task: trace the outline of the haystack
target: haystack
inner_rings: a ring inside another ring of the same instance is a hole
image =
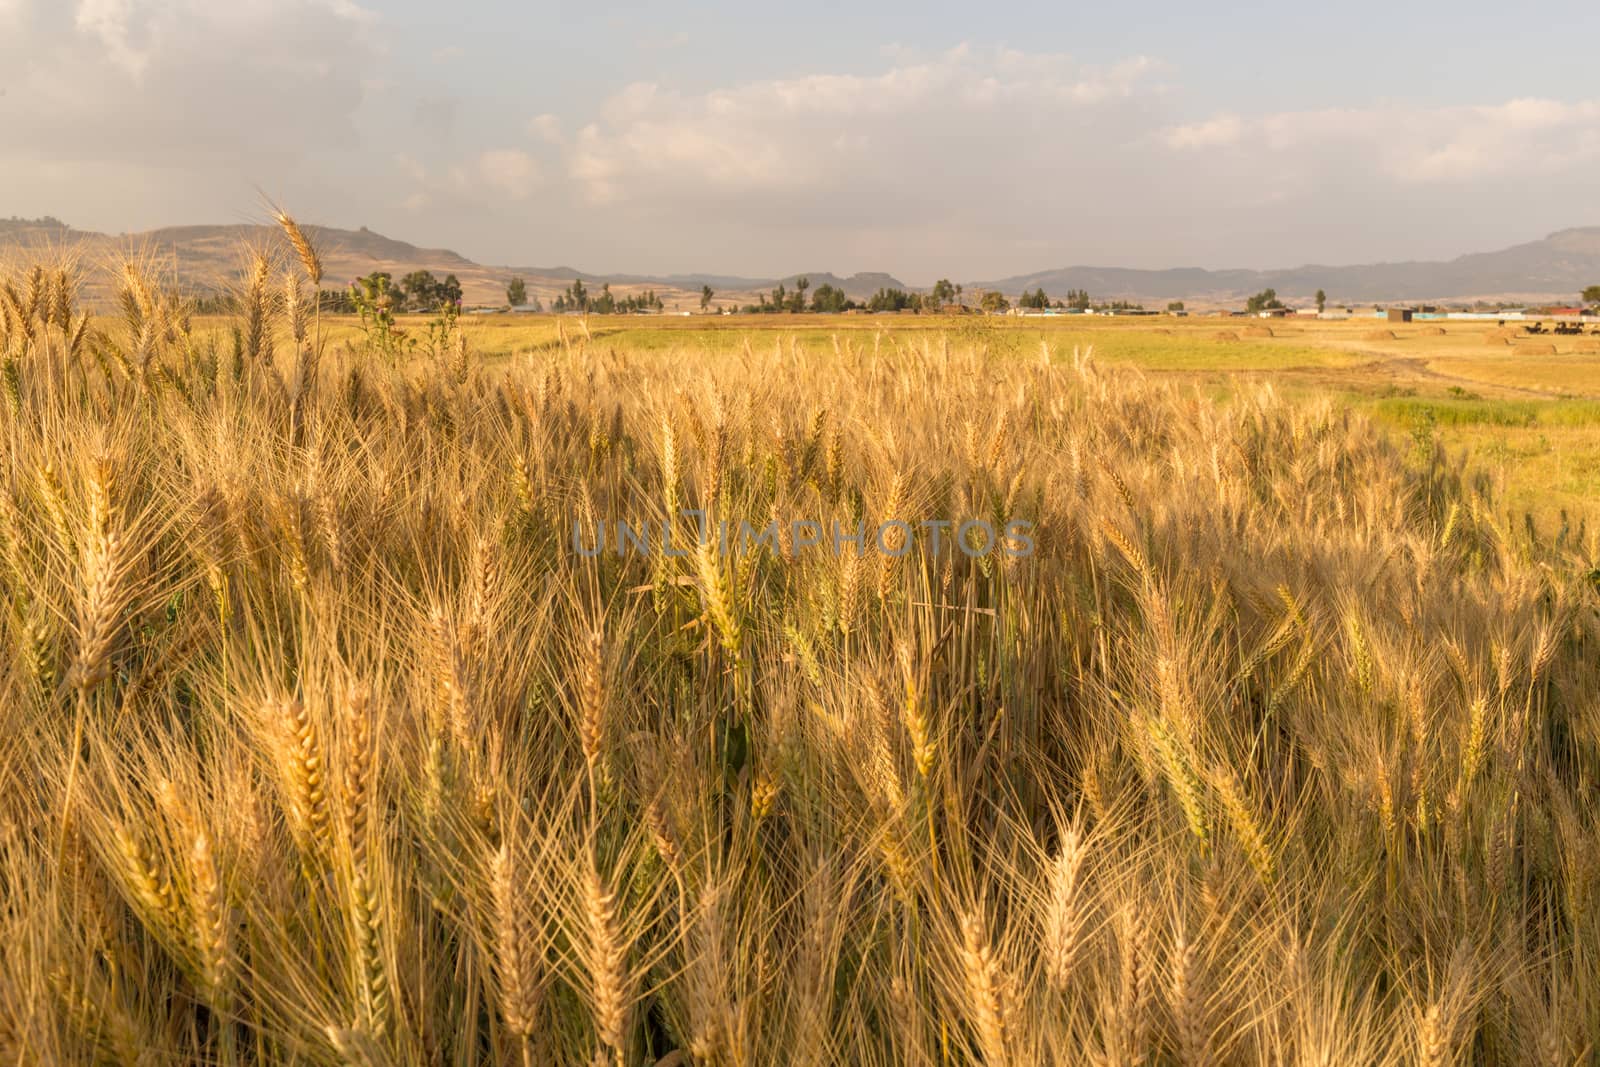
[[[1546,343],[1533,343],[1531,344],[1523,344],[1516,346],[1518,354],[1525,355],[1554,355],[1558,353],[1554,344]]]
[[[1367,341],[1377,341],[1396,340],[1395,334],[1391,330],[1380,329],[1378,330],[1373,330],[1363,334],[1362,340]]]
[[[1275,336],[1273,331],[1270,327],[1257,325],[1253,325],[1245,328],[1242,332],[1244,337],[1271,337]]]
[[[1220,342],[1238,342],[1241,338],[1237,332],[1229,330],[1219,331],[1212,336],[1214,340]]]
[[[1446,331],[1443,327],[1437,326],[1427,326],[1417,332],[1417,336],[1442,336],[1446,335]]]

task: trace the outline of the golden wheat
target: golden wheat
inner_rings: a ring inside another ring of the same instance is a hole
[[[1462,458],[1388,438],[1350,410],[1241,384],[1227,398],[969,329],[726,346],[640,343],[578,321],[506,364],[482,358],[450,315],[390,347],[355,330],[335,349],[313,296],[322,266],[305,230],[274,211],[297,269],[284,279],[264,253],[246,259],[236,323],[196,319],[139,264],[114,267],[115,315],[79,306],[79,279],[56,266],[0,277],[0,425],[11,459],[0,492],[0,1059],[22,1063],[578,1064],[1329,1063],[1584,1063],[1600,1034],[1600,851],[1590,785],[1600,777],[1600,596],[1592,531],[1553,534],[1501,516],[1492,480]],[[1032,523],[1029,556],[974,555],[956,531],[972,521]],[[572,529],[661,528],[674,550],[575,552]],[[733,534],[742,522],[778,535],[752,547]]]

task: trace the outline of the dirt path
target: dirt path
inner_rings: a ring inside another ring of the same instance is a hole
[[[1432,356],[1394,354],[1350,346],[1339,346],[1339,350],[1363,361],[1348,366],[1328,369],[1323,376],[1328,382],[1339,382],[1355,392],[1370,392],[1373,385],[1446,389],[1456,387],[1488,399],[1528,399],[1551,400],[1560,398],[1561,392],[1534,387],[1487,382],[1439,368]]]
[[[1554,399],[1554,394],[1537,388],[1484,382],[1438,370],[1425,357],[1409,356],[1383,356],[1371,352],[1365,354],[1377,357],[1373,362],[1356,369],[1386,374],[1397,379],[1402,377],[1468,389],[1488,395],[1494,394],[1539,399]]]

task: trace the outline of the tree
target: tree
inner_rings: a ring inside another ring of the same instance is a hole
[[[558,296],[552,308],[557,312],[574,311],[582,312],[589,310],[590,298],[588,293],[580,279],[575,279],[566,291]]]
[[[356,302],[349,290],[324,289],[320,291],[318,300],[320,309],[325,313],[344,314],[353,314],[357,312]],[[229,313],[238,305],[231,294],[226,299],[230,302],[221,310]],[[209,313],[197,309],[197,313]]]
[[[1600,285],[1591,285],[1584,289],[1581,296],[1583,304],[1600,304]]]
[[[896,312],[913,308],[914,300],[910,293],[897,289],[887,288],[880,288],[869,300],[867,304],[867,310],[874,312]]]
[[[811,310],[820,313],[838,313],[847,309],[851,305],[844,291],[825,282],[812,293]]]
[[[990,290],[983,293],[980,299],[980,307],[987,313],[1003,312],[1009,309],[1010,304],[1006,297],[998,291]]]
[[[1019,305],[1024,308],[1035,309],[1044,309],[1050,307],[1050,301],[1043,288],[1039,287],[1033,293],[1025,292],[1019,299]]]
[[[417,270],[407,274],[400,282],[400,289],[402,296],[401,310],[426,310],[436,306],[439,283],[429,270]]]
[[[941,278],[934,285],[930,293],[931,300],[936,307],[941,307],[955,302],[957,294],[957,288],[947,279]]]
[[[1167,312],[1181,312],[1185,310],[1185,306],[1183,301],[1172,301],[1167,306]]]
[[[435,299],[433,309],[448,305],[458,309],[463,301],[463,291],[459,279],[453,274],[449,274],[434,292]]]
[[[1281,308],[1285,306],[1278,300],[1275,290],[1270,287],[1248,298],[1246,310],[1253,315],[1263,310]]]
[[[805,293],[810,286],[809,277],[801,276],[795,280],[795,289],[787,304],[787,309],[792,312],[803,312],[806,307],[806,300]]]
[[[451,274],[441,281],[437,279],[428,270],[418,270],[407,274],[400,283],[401,303],[397,310],[424,311],[437,311],[447,306],[459,306],[462,300],[462,287],[456,276]]]
[[[527,291],[525,281],[520,277],[513,277],[507,287],[506,291],[508,303],[513,307],[520,307],[527,304]]]
[[[1325,292],[1319,288],[1316,292],[1314,298],[1319,314],[1323,312],[1327,302],[1327,298]]]
[[[700,308],[702,312],[706,311],[714,295],[713,289],[707,284],[702,286],[700,297]]]

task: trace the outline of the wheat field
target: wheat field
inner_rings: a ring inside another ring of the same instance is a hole
[[[5,600],[0,716],[0,1063],[529,1065],[1544,1064],[1588,1063],[1599,1033],[1600,545],[1590,530],[1551,536],[1503,521],[1489,476],[1334,405],[1255,387],[1225,401],[1066,349],[1001,355],[966,337],[749,344],[729,353],[613,347],[570,319],[555,344],[487,365],[448,320],[403,359],[364,335],[331,340],[306,299],[321,279],[316,252],[285,218],[294,258],[248,270],[237,323],[196,331],[178,300],[129,267],[116,316],[92,318],[65,269],[20,270],[0,286],[6,466],[0,486],[0,582]],[[909,525],[899,553],[798,544],[789,521]],[[928,541],[921,522],[1029,523],[1032,553]],[[580,551],[602,522],[671,527],[685,551]],[[684,509],[781,533],[749,552],[696,543]]]

